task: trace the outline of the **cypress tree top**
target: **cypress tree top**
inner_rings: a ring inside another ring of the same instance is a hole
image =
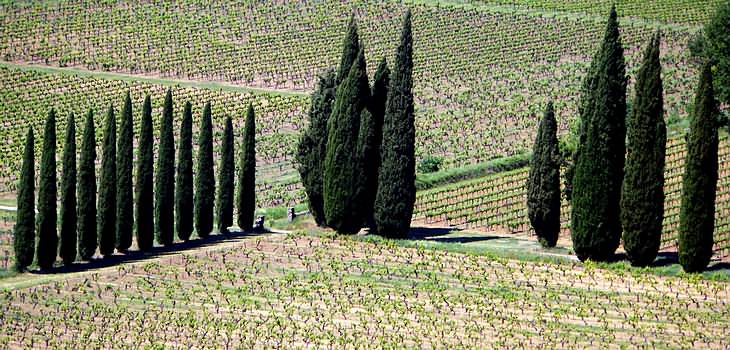
[[[336,81],[337,85],[341,84],[348,74],[352,65],[357,58],[360,48],[360,41],[355,17],[353,12],[350,18],[346,36],[343,42],[343,49],[338,72],[337,74]]]

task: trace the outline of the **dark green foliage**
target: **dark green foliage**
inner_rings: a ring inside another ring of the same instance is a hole
[[[352,66],[347,77],[337,89],[332,114],[328,122],[328,137],[324,167],[323,193],[324,197],[324,209],[327,225],[339,232],[345,234],[357,233],[362,225],[363,219],[358,211],[358,203],[356,195],[358,179],[361,175],[360,164],[361,159],[357,153],[357,144],[360,125],[361,112],[366,108],[370,92],[363,49],[361,50],[356,61]]]
[[[133,146],[134,139],[133,126],[132,103],[129,92],[127,92],[121,118],[117,152],[117,195],[116,249],[122,252],[126,251],[131,247],[134,225],[133,181],[133,169],[134,165]]]
[[[418,164],[418,172],[422,174],[434,173],[440,170],[444,158],[437,156],[427,155],[420,160]]]
[[[198,145],[198,160],[196,176],[194,217],[195,215],[195,228],[199,237],[203,238],[207,237],[213,229],[214,221],[215,189],[215,185],[213,151],[213,130],[210,103],[206,103],[202,115]]]
[[[718,5],[715,13],[709,22],[705,25],[704,30],[699,32],[696,38],[690,42],[690,48],[693,54],[711,62],[713,66],[713,79],[716,98],[726,104],[730,104],[730,34],[730,1],[726,1]]]
[[[323,184],[324,160],[326,153],[326,146],[328,133],[327,126],[332,109],[332,105],[335,95],[335,74],[333,70],[329,70],[319,77],[319,81],[312,97],[311,107],[309,113],[309,127],[303,131],[297,148],[296,161],[301,178],[308,200],[309,210],[318,226],[325,226],[325,221],[323,195]]]
[[[154,237],[154,201],[153,190],[154,164],[152,111],[150,97],[146,96],[143,104],[140,131],[138,143],[138,154],[136,190],[136,235],[138,248],[142,251],[147,251],[152,248]]]
[[[175,200],[176,198],[176,227],[177,235],[180,240],[187,241],[192,233],[193,229],[193,215],[194,207],[193,198],[194,194],[193,187],[193,161],[192,157],[193,153],[192,144],[192,106],[190,102],[186,102],[184,106],[183,117],[181,124],[178,152],[178,157]]]
[[[687,142],[688,151],[686,158],[680,214],[679,261],[686,272],[699,272],[705,269],[709,263],[712,255],[716,190],[718,175],[718,152],[717,105],[714,96],[711,66],[708,62],[703,68],[699,86],[695,100],[695,107]]]
[[[572,238],[574,251],[581,261],[588,259],[603,261],[610,259],[619,245],[622,231],[620,219],[620,199],[625,157],[626,84],[625,63],[615,8],[612,8],[603,43],[594,58],[585,81],[579,107],[581,122],[580,137],[576,152],[572,199]]]
[[[113,106],[109,106],[102,144],[102,158],[99,191],[98,214],[99,215],[98,222],[99,248],[100,254],[106,257],[113,254],[116,241],[116,193],[117,189],[116,178],[117,171],[116,164],[116,123]]]
[[[239,174],[238,216],[237,220],[240,228],[244,230],[249,230],[253,227],[254,213],[256,205],[255,194],[255,173],[256,169],[255,132],[255,117],[253,107],[249,104],[244,132],[243,143],[241,153],[241,164]]]
[[[382,130],[390,73],[385,58],[383,58],[377,68],[372,89],[372,95],[366,108],[361,114],[358,141],[358,154],[361,158],[362,175],[357,177],[359,181],[357,198],[362,216],[374,232],[374,203],[378,185],[378,174],[380,166],[380,148],[382,141]]]
[[[228,233],[228,228],[233,224],[234,178],[235,167],[234,158],[234,143],[232,121],[229,115],[226,120],[221,152],[221,159],[219,167],[219,182],[216,208],[219,232],[224,233]]]
[[[46,120],[43,143],[43,148],[38,192],[38,214],[37,243],[36,258],[38,266],[42,269],[46,269],[51,268],[56,260],[58,247],[57,224],[57,200],[56,135],[56,119],[55,112],[52,108]]]
[[[527,186],[527,197],[528,217],[541,245],[545,247],[554,247],[557,242],[560,230],[560,169],[557,133],[557,124],[554,113],[552,101],[547,104],[546,110],[540,122],[531,160]]]
[[[15,259],[15,269],[20,272],[32,264],[34,258],[35,240],[35,167],[34,144],[34,136],[32,127],[29,127],[26,139],[26,143],[24,151],[24,158],[18,186],[17,201],[17,215],[14,230],[14,236],[13,240]]]
[[[378,181],[378,188],[375,204],[375,221],[378,233],[388,237],[401,238],[407,236],[409,229],[416,195],[415,182],[415,128],[412,72],[413,68],[413,47],[411,25],[411,14],[409,9],[405,16],[399,44],[389,86],[383,128],[383,138],[380,152],[381,156],[381,163]]]
[[[339,68],[336,79],[336,84],[339,85],[345,80],[349,73],[351,67],[357,58],[360,47],[360,41],[355,16],[352,14],[349,22],[346,36],[343,41],[343,49]]]
[[[61,198],[61,206],[60,213],[61,219],[60,240],[59,255],[66,266],[70,265],[75,261],[77,253],[77,212],[76,214],[77,200],[76,194],[77,186],[76,151],[76,140],[75,117],[72,112],[68,117],[63,156],[63,168]]]
[[[666,127],[663,115],[663,92],[659,51],[660,41],[658,33],[652,39],[645,53],[644,60],[637,76],[636,87],[636,94],[627,127],[628,139],[626,164],[621,201],[621,219],[623,227],[624,248],[632,265],[637,266],[648,266],[654,261],[660,248],[664,208],[664,172],[666,141]]]
[[[95,168],[96,152],[95,129],[93,117],[93,111],[89,110],[85,124],[82,142],[79,168],[78,199],[78,249],[79,257],[83,260],[90,260],[95,254],[97,247],[97,214],[96,205],[97,193]]]
[[[168,89],[163,106],[163,112],[159,144],[157,172],[155,178],[155,229],[156,239],[159,244],[165,245],[169,245],[173,243],[174,236],[174,208],[175,186],[174,182],[175,170],[175,163],[174,159],[175,153],[173,129],[173,103],[171,90]]]

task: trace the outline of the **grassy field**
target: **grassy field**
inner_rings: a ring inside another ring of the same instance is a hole
[[[21,277],[0,281],[0,309],[0,343],[3,347],[140,348],[184,348],[194,343],[204,348],[296,348],[311,347],[346,348],[369,347],[507,347],[586,348],[610,343],[617,347],[724,348],[727,344],[729,284],[695,277],[666,277],[547,259],[515,259],[489,253],[462,254],[436,248],[408,247],[393,241],[365,242],[351,239],[297,234],[246,237],[218,246],[97,270],[65,275]]]

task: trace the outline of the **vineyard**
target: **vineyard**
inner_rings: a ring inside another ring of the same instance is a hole
[[[296,235],[242,238],[226,247],[179,255],[55,279],[48,283],[0,292],[0,346],[5,347],[97,348],[185,348],[194,343],[206,348],[254,348],[307,347],[325,348],[398,347],[433,348],[442,346],[464,348],[480,347],[585,348],[609,343],[619,347],[694,348],[722,349],[727,345],[729,288],[726,283],[697,279],[680,279],[602,270],[574,263],[522,262],[491,256],[468,255],[349,240]]]
[[[515,170],[439,187],[418,193],[414,215],[414,220],[431,225],[446,225],[469,229],[506,231],[514,235],[528,236],[533,234],[527,217],[526,196],[526,182],[529,168],[521,168]],[[668,139],[667,145],[665,175],[665,210],[662,249],[676,249],[679,225],[679,213],[683,171],[686,154],[686,143],[681,135]],[[730,141],[727,134],[722,134],[719,154],[720,170],[716,202],[715,249],[716,256],[726,258],[730,255],[730,222],[728,218],[730,198]],[[561,209],[562,237],[569,245],[570,206],[564,198]]]

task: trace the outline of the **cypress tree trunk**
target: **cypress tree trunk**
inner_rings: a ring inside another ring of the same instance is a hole
[[[56,260],[58,247],[57,226],[57,207],[56,156],[56,119],[55,112],[52,108],[48,115],[45,126],[43,145],[43,150],[40,174],[38,201],[38,235],[36,257],[38,265],[41,269],[47,269],[51,268]]]
[[[68,117],[63,157],[63,171],[61,201],[61,209],[60,213],[61,217],[60,243],[59,254],[65,266],[69,266],[75,261],[77,253],[77,216],[76,209],[77,205],[76,194],[77,187],[76,150],[76,140],[75,117],[72,112]]]
[[[554,113],[553,103],[549,102],[539,126],[536,140],[534,145],[527,186],[527,198],[528,216],[542,247],[554,247],[557,242],[560,230],[560,169],[557,133],[557,124]]]
[[[581,261],[588,259],[599,261],[606,261],[612,257],[619,244],[622,230],[620,219],[620,199],[625,157],[626,80],[625,65],[616,12],[612,7],[603,43],[594,60],[585,84],[581,104],[581,139],[578,145],[573,183],[572,204],[572,238],[574,251]]]
[[[375,202],[375,222],[378,233],[390,237],[401,238],[407,236],[410,226],[416,192],[415,183],[415,130],[414,107],[412,87],[413,53],[410,9],[405,16],[399,45],[397,49],[395,62],[389,86],[383,128],[383,138],[380,152],[381,160],[378,182],[378,189]]]
[[[174,227],[174,196],[175,186],[174,182],[175,170],[174,156],[175,156],[173,128],[173,107],[172,94],[169,88],[164,101],[160,139],[155,191],[155,228],[157,243],[164,245],[169,245],[173,243]]]
[[[117,154],[117,206],[116,245],[117,250],[121,252],[127,251],[131,247],[134,225],[133,181],[133,144],[134,140],[133,127],[132,101],[129,92],[127,92],[121,120]]]
[[[90,260],[95,254],[97,247],[97,233],[96,229],[97,221],[97,214],[96,207],[97,193],[95,169],[96,152],[95,129],[93,117],[93,110],[90,109],[87,115],[84,130],[81,151],[79,170],[78,203],[78,250],[81,260]]]
[[[361,49],[357,60],[352,66],[347,77],[337,89],[333,111],[328,126],[328,135],[323,186],[324,200],[324,210],[327,224],[339,233],[348,234],[357,233],[362,226],[363,218],[358,210],[357,195],[357,179],[362,173],[360,166],[361,159],[357,154],[357,143],[360,125],[360,114],[367,105],[370,92],[367,78],[364,51]]]
[[[103,140],[102,159],[100,179],[99,194],[98,213],[99,217],[98,222],[99,250],[101,255],[107,257],[113,254],[116,240],[116,193],[117,189],[116,178],[116,123],[113,106],[109,106]]]
[[[32,126],[28,130],[24,152],[24,157],[20,179],[18,184],[16,221],[14,229],[14,237],[13,241],[15,258],[15,269],[20,272],[32,264],[34,258],[35,240],[35,167],[34,144],[34,136]]]
[[[140,131],[137,171],[136,194],[136,233],[137,245],[140,251],[148,251],[153,247],[154,233],[154,201],[153,190],[154,164],[153,137],[152,110],[150,97],[146,96],[143,104]]]
[[[234,184],[234,173],[235,169],[234,158],[234,145],[232,123],[230,116],[226,118],[222,148],[221,160],[219,168],[219,178],[218,195],[216,208],[217,212],[219,233],[228,233],[228,228],[233,224],[233,206]]]
[[[178,151],[178,159],[176,189],[176,229],[179,240],[187,241],[192,233],[193,229],[193,213],[194,209],[193,204],[193,186],[192,133],[192,106],[190,102],[186,102],[184,108],[183,117],[181,125],[179,146]]]
[[[244,133],[243,144],[241,154],[241,165],[239,179],[238,214],[238,224],[241,229],[247,231],[253,227],[254,213],[256,207],[255,192],[256,151],[255,150],[255,117],[253,107],[249,103]]]
[[[633,266],[648,266],[654,261],[660,248],[664,210],[664,171],[666,144],[666,128],[663,115],[663,93],[659,49],[660,41],[658,32],[652,39],[645,53],[644,60],[637,76],[636,89],[632,112],[628,121],[628,138],[627,155],[621,202],[621,214],[624,246],[629,260]]]
[[[213,228],[214,220],[215,186],[213,151],[213,132],[210,103],[206,103],[204,108],[201,122],[199,139],[198,160],[195,194],[195,226],[198,236],[202,238],[208,237]]]
[[[327,124],[332,111],[332,105],[335,95],[335,74],[333,70],[329,70],[319,77],[318,84],[312,96],[311,107],[309,113],[309,126],[304,131],[299,141],[296,157],[298,168],[307,197],[309,210],[318,226],[325,226],[323,191],[324,160],[326,153],[326,146],[328,133]]]
[[[687,142],[688,149],[685,168],[680,215],[679,260],[685,272],[700,272],[706,268],[712,256],[716,190],[718,175],[718,140],[717,119],[718,111],[713,89],[712,68],[708,62],[703,68],[695,101],[695,107]]]
[[[356,59],[360,50],[360,42],[356,20],[354,14],[352,14],[349,22],[346,36],[343,42],[343,49],[339,68],[336,79],[336,85],[340,85],[347,77],[352,66]]]

